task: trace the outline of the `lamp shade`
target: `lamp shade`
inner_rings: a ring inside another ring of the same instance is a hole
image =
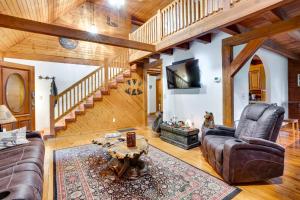
[[[0,125],[2,124],[6,124],[15,122],[17,121],[16,119],[10,111],[5,105],[0,105]]]

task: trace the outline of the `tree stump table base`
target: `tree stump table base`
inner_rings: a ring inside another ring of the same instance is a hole
[[[148,143],[146,139],[142,136],[137,136],[136,143],[136,147],[127,147],[125,139],[126,137],[122,136],[118,138],[100,138],[96,140],[93,140],[93,143],[101,146],[104,148],[106,148],[111,157],[112,157],[108,164],[108,168],[114,172],[118,178],[125,178],[131,180],[135,180],[147,174],[148,174],[148,168],[147,163],[140,159],[140,155],[148,153]]]

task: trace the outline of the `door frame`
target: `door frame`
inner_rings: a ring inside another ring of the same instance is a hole
[[[29,104],[31,105],[30,114],[32,116],[31,129],[34,130],[35,130],[35,97],[31,96],[34,95],[35,95],[35,71],[34,66],[25,65],[21,64],[12,63],[3,61],[0,60],[0,98],[1,96],[0,101],[1,106],[4,102],[3,101],[3,92],[2,87],[3,89],[2,70],[4,68],[17,69],[21,70],[25,70],[29,71],[29,83],[30,81],[29,88]],[[22,118],[22,115],[20,115],[19,118]]]
[[[161,78],[161,82],[162,86],[161,89],[162,89],[161,93],[162,97],[162,106],[163,104],[163,73],[162,60],[160,59],[156,61],[148,64],[144,65],[143,69],[143,73],[144,89],[144,125],[147,126],[148,126],[148,80],[147,75],[149,74],[147,70],[153,68],[161,67],[161,72],[160,74]]]

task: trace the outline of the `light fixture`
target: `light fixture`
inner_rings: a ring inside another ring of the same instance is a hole
[[[92,9],[91,14],[91,24],[88,31],[93,34],[97,34],[98,32],[97,25],[96,27],[95,22],[94,7],[94,3],[92,3],[92,7],[91,11]]]
[[[120,8],[124,6],[125,4],[125,0],[109,0],[110,5],[119,9]]]

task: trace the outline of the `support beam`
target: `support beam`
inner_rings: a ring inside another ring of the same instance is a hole
[[[229,45],[234,46],[246,43],[252,40],[259,38],[266,37],[264,38],[269,38],[277,34],[278,34],[295,30],[300,28],[300,16],[298,16],[291,19],[284,21],[277,22],[277,23],[266,26],[259,28],[256,29],[249,32],[243,33],[223,40],[224,45]]]
[[[165,50],[161,52],[162,54],[173,55],[174,51],[173,48],[171,48],[166,50]]]
[[[154,54],[150,56],[150,58],[154,59],[158,59],[156,60],[160,59],[160,54]]]
[[[212,33],[209,33],[207,34],[199,37],[195,40],[198,42],[205,44],[211,43],[212,39]]]
[[[266,40],[265,38],[259,38],[261,39],[256,39],[249,42],[244,48],[231,63],[230,68],[231,72],[231,76],[234,77],[234,76],[243,66],[255,53],[262,45]]]
[[[64,37],[72,39],[90,42],[108,45],[127,48],[145,51],[151,52],[155,52],[155,46],[153,45],[125,39],[113,37],[101,34],[92,34],[88,32],[80,30],[65,27],[51,24],[44,23],[16,17],[0,14],[0,27],[8,28],[23,31],[41,34],[60,37]]]
[[[231,69],[230,67],[233,55],[233,50],[232,46],[226,45],[222,45],[222,62],[223,70],[222,68],[223,78],[223,124],[226,126],[232,127],[234,123],[234,100],[233,96],[234,92],[233,82],[233,78],[231,75]]]
[[[94,60],[78,58],[67,57],[57,56],[48,55],[40,54],[35,54],[19,53],[9,52],[5,52],[4,54],[3,52],[3,57],[10,58],[24,59],[31,60],[45,61],[50,62],[65,63],[74,64],[87,65],[98,66],[99,64],[104,62],[99,60]]]
[[[190,43],[188,42],[184,43],[181,44],[176,46],[175,48],[183,50],[189,50],[190,48]]]
[[[147,69],[155,68],[161,66],[162,66],[162,60],[161,59],[156,61],[155,61],[148,64],[144,65],[144,68]]]
[[[291,59],[295,60],[299,60],[300,58],[300,56],[292,51],[287,49],[281,45],[271,39],[270,39],[266,41],[261,47],[270,51],[274,52]],[[232,25],[221,29],[221,31],[222,31],[231,35],[235,35],[250,31],[252,30],[239,24],[235,24],[237,25]]]

